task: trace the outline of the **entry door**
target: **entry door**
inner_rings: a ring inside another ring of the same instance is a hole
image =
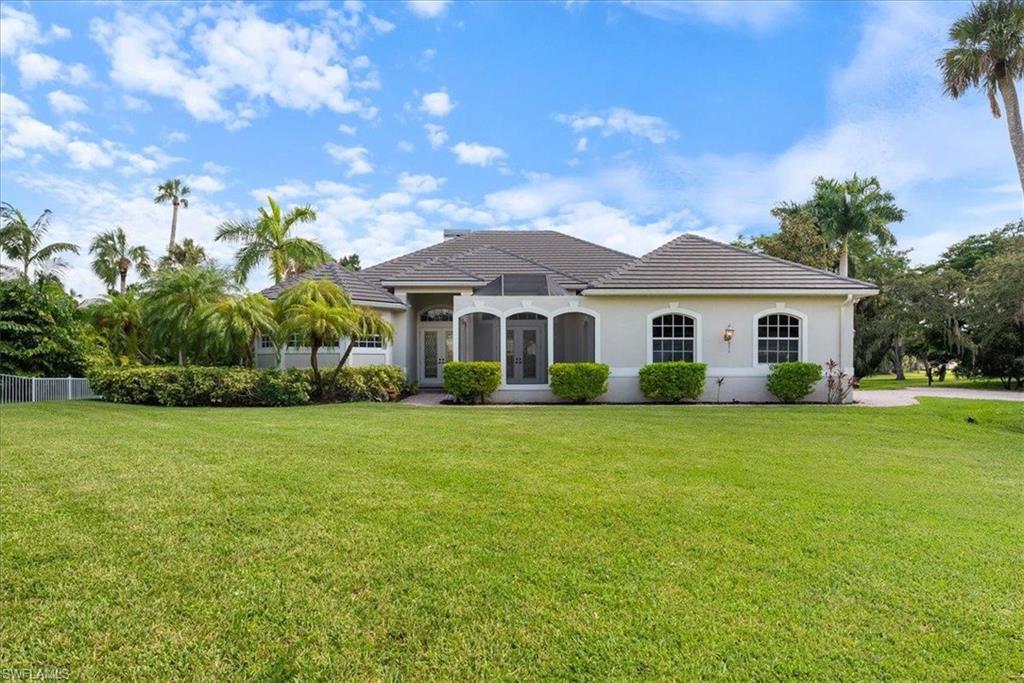
[[[421,385],[428,386],[440,386],[443,382],[443,366],[452,359],[453,334],[451,329],[434,328],[420,329],[420,347],[419,380]]]
[[[527,384],[546,383],[547,377],[546,325],[508,327],[506,331],[506,382],[510,384]]]

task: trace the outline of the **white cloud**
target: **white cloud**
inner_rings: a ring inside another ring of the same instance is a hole
[[[195,191],[206,193],[214,193],[219,192],[226,187],[223,181],[210,175],[192,175],[186,177],[186,183]]]
[[[345,124],[340,124],[338,127],[338,131],[346,135],[353,136],[357,135],[357,130],[355,127]]]
[[[70,165],[76,168],[87,170],[97,168],[105,168],[113,165],[115,159],[102,147],[95,143],[76,140],[68,143],[66,149]]]
[[[88,107],[84,99],[78,96],[60,90],[56,90],[49,93],[47,97],[51,107],[56,113],[77,113],[87,111]]]
[[[51,37],[56,40],[60,40],[69,39],[72,35],[71,31],[68,28],[54,24],[50,28],[48,34]]]
[[[423,95],[420,110],[431,116],[438,117],[445,117],[454,109],[455,105],[446,91],[437,91]]]
[[[410,11],[418,17],[431,19],[442,17],[446,12],[451,0],[407,0],[406,4]]]
[[[442,185],[446,182],[446,178],[440,178],[427,174],[409,174],[404,172],[400,174],[398,182],[400,188],[404,191],[411,194],[429,194],[438,191]]]
[[[379,34],[385,34],[389,33],[395,29],[395,24],[389,21],[380,18],[370,14],[367,18],[373,29]]]
[[[763,32],[771,30],[783,24],[793,16],[799,7],[794,0],[690,0],[683,2],[672,0],[628,0],[626,4],[641,13],[656,18],[669,21],[682,21],[693,20],[702,21],[727,28]]]
[[[404,140],[399,140],[396,144],[397,150],[407,153],[411,153],[415,151],[415,146],[411,142]]]
[[[374,169],[373,165],[368,161],[368,150],[364,147],[347,147],[333,143],[328,143],[325,147],[326,151],[336,160],[348,166],[347,177],[372,173]]]
[[[165,140],[169,143],[175,143],[184,142],[188,140],[190,136],[186,133],[181,131],[173,131],[168,133]]]
[[[569,115],[565,114],[556,114],[556,120],[571,127],[577,133],[596,128],[604,136],[619,134],[626,134],[636,137],[643,137],[656,144],[662,144],[670,139],[674,139],[679,136],[664,119],[656,116],[639,114],[626,108],[614,108],[599,114],[581,112]]]
[[[577,153],[582,153],[586,151],[588,146],[588,139],[585,137],[581,137],[577,142],[575,149]]]
[[[485,145],[478,143],[459,142],[450,148],[455,155],[458,163],[462,164],[486,167],[507,158],[507,153],[499,147]]]
[[[426,133],[427,139],[432,149],[438,149],[448,142],[448,134],[445,128],[437,124],[429,123],[424,125]]]
[[[39,53],[30,52],[19,55],[17,62],[22,86],[31,87],[36,84],[56,80],[63,80],[75,85],[79,85],[88,81],[90,76],[88,68],[83,64],[66,65],[50,56]]]
[[[0,54],[14,54],[25,48],[33,46],[41,41],[38,23],[31,14],[14,9],[7,4],[0,8]]]
[[[222,122],[230,129],[245,127],[258,113],[252,102],[268,101],[285,108],[313,111],[324,108],[340,113],[376,114],[363,103],[349,98],[351,85],[348,70],[341,62],[342,55],[331,34],[322,29],[264,20],[252,7],[231,7],[219,12],[189,13],[185,17],[202,17],[193,25],[174,24],[161,15],[136,16],[119,11],[113,21],[93,20],[90,33],[111,59],[111,80],[127,89],[177,100],[196,120]],[[194,67],[184,61],[179,43],[188,33],[199,65]],[[227,101],[237,93],[247,98],[232,105]]]
[[[127,110],[143,112],[151,110],[151,105],[146,100],[129,95],[123,93],[122,98],[122,103]]]

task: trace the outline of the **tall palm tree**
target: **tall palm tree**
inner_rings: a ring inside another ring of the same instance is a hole
[[[95,256],[91,264],[93,272],[106,284],[109,292],[113,292],[119,281],[118,293],[125,295],[128,271],[133,267],[140,276],[148,276],[151,271],[148,249],[141,245],[129,246],[123,227],[118,227],[113,230],[99,234],[92,241],[89,252]]]
[[[236,271],[239,281],[244,281],[252,270],[265,260],[269,262],[271,275],[275,283],[279,283],[290,274],[330,261],[331,257],[318,241],[291,235],[291,231],[298,224],[315,222],[317,214],[310,206],[298,206],[285,213],[273,198],[267,196],[268,207],[260,207],[258,219],[250,221],[226,221],[218,227],[216,240],[242,243],[241,247],[236,253]]]
[[[154,198],[154,202],[158,204],[172,203],[172,216],[171,229],[168,250],[174,247],[175,243],[178,213],[179,207],[188,209],[189,203],[187,197],[190,193],[190,188],[178,178],[166,180],[157,187],[157,194]]]
[[[143,323],[155,342],[177,357],[181,366],[209,350],[202,345],[211,343],[205,332],[204,312],[214,303],[222,298],[231,288],[227,274],[214,266],[199,266],[177,269],[156,270],[144,287]]]
[[[1023,192],[1024,190],[1024,130],[1014,81],[1024,76],[1024,0],[985,0],[974,5],[969,13],[955,22],[949,30],[949,37],[956,45],[945,51],[938,63],[942,71],[946,94],[955,100],[972,88],[982,88],[987,95],[993,116],[998,119],[1001,115],[997,93],[1002,97],[1010,140]]]
[[[263,334],[275,335],[277,325],[273,306],[267,298],[257,293],[251,293],[240,297],[228,296],[211,305],[205,314],[208,329],[212,337],[217,340],[225,353],[231,357],[239,358],[243,366],[254,367],[254,345],[257,336]]]
[[[139,298],[133,290],[120,294],[111,294],[102,301],[90,307],[89,312],[94,327],[104,334],[114,355],[118,356],[122,363],[139,361],[144,329],[142,323],[142,306]]]
[[[190,238],[185,239],[169,248],[168,253],[159,260],[159,267],[164,268],[191,267],[200,265],[207,260],[207,255],[203,247]]]
[[[63,242],[43,244],[52,214],[50,210],[46,210],[30,225],[23,213],[7,202],[2,202],[0,206],[0,249],[7,258],[20,264],[18,268],[3,265],[3,270],[12,272],[28,280],[32,265],[50,272],[61,270],[66,264],[58,257],[63,253],[79,254],[79,247],[73,243]]]
[[[842,181],[818,177],[814,182],[814,195],[808,202],[801,204],[788,202],[778,205],[775,211],[776,215],[798,214],[802,212],[808,212],[827,241],[839,251],[839,275],[847,278],[849,271],[849,246],[851,239],[873,237],[882,245],[895,244],[895,237],[887,226],[903,220],[905,212],[896,206],[894,196],[889,192],[882,190],[877,177],[861,178],[854,174],[852,178]]]

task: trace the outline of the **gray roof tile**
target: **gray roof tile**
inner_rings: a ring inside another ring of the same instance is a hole
[[[684,234],[645,255],[618,268],[591,284],[592,289],[782,289],[805,290],[842,289],[853,291],[875,289],[875,284],[841,277],[836,274],[718,242],[692,234]]]
[[[299,282],[310,279],[325,279],[336,283],[356,302],[391,304],[404,304],[400,300],[379,285],[374,279],[363,276],[362,271],[353,272],[335,262],[329,262],[302,273],[290,276],[280,283],[264,289],[261,293],[271,299],[275,299],[285,290]]]

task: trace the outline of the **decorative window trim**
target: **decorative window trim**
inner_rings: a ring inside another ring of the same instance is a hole
[[[703,362],[702,343],[703,326],[701,314],[692,310],[676,306],[671,306],[650,312],[647,316],[645,333],[646,341],[646,361],[649,365],[654,362],[653,337],[653,321],[662,315],[673,314],[683,315],[694,319],[694,362]]]
[[[758,329],[760,319],[765,316],[775,314],[783,314],[795,317],[800,321],[799,352],[798,361],[808,361],[808,350],[809,327],[807,323],[807,315],[798,310],[778,305],[759,311],[753,315],[751,331],[752,368],[766,368],[773,364],[759,362],[759,354],[758,350],[759,334]]]
[[[371,335],[361,338],[357,338],[353,340],[353,351],[357,350],[357,349],[365,351],[371,350],[373,351],[384,350],[385,345],[380,335]]]
[[[436,306],[430,306],[419,311],[417,315],[417,321],[421,323],[435,323],[450,322],[454,321],[455,315],[454,311],[452,307],[440,305],[440,306],[434,305]],[[449,316],[446,318],[425,319],[424,316],[433,311],[446,311]]]

